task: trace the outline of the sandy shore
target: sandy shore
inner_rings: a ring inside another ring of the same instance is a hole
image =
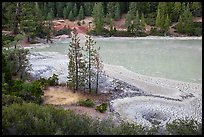
[[[130,122],[135,122],[143,125],[144,126],[152,126],[152,123],[156,123],[162,126],[171,121],[179,118],[183,119],[186,117],[193,118],[201,123],[202,117],[202,84],[198,84],[182,82],[173,80],[166,79],[146,76],[134,73],[128,70],[123,67],[118,66],[114,66],[105,64],[104,67],[106,74],[119,80],[122,80],[143,90],[149,96],[140,96],[128,97],[121,99],[116,99],[112,101],[112,105],[115,112],[119,113],[122,119],[126,120]]]

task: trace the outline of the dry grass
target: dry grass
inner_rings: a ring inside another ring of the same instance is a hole
[[[83,98],[80,94],[76,93],[74,93],[66,88],[67,87],[48,87],[50,88],[45,91],[44,92],[44,104],[62,105],[69,105],[77,103],[79,100]]]

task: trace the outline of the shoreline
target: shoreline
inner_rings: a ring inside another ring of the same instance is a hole
[[[147,76],[136,73],[129,70],[124,67],[106,64],[105,63],[103,69],[108,77],[101,77],[102,80],[102,88],[104,91],[104,93],[110,90],[114,91],[113,80],[117,80],[125,85],[123,89],[122,94],[115,92],[114,94],[118,95],[117,97],[109,100],[110,104],[113,109],[113,113],[115,112],[119,114],[122,119],[132,122],[137,122],[140,124],[151,126],[152,119],[159,121],[162,126],[167,122],[174,119],[179,118],[183,118],[186,116],[191,116],[199,121],[202,117],[202,84],[185,82],[162,78],[154,77]],[[48,77],[55,73],[59,74],[59,81],[66,82],[67,70],[67,59],[66,55],[62,55],[55,52],[44,52],[40,53],[36,52],[32,54],[30,59],[32,64],[33,62],[35,69],[33,73],[39,76],[43,76],[43,75]],[[56,62],[52,59],[57,59],[58,61]],[[134,86],[131,89],[130,86]],[[136,87],[136,90],[132,89]],[[145,94],[139,94],[143,92]],[[41,60],[41,62],[38,61]]]
[[[114,39],[112,40],[117,39],[131,39],[146,40],[146,39],[149,40],[158,40],[156,39],[161,40],[202,40],[202,36],[189,36],[185,37],[187,36],[182,37],[168,36],[154,36],[138,37],[111,37],[96,36],[92,36],[92,38],[101,39]],[[69,39],[72,39],[67,36],[69,35],[65,35],[63,34],[52,38],[53,42]],[[50,43],[37,43],[35,44],[29,44],[22,46],[26,48],[29,47],[40,47],[42,45],[46,45]],[[78,33],[79,39],[80,37],[82,42],[83,40],[84,38],[85,40],[85,36],[89,36],[89,35],[82,33]]]

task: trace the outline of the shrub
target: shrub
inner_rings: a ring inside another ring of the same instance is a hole
[[[157,31],[157,30],[156,26],[155,28],[152,28],[149,35],[156,36],[164,36],[164,31],[160,30],[162,31]]]
[[[48,85],[50,86],[54,86],[58,85],[58,75],[54,74],[53,75],[53,76],[49,78],[48,79]]]
[[[97,105],[95,109],[100,112],[103,113],[107,110],[107,104],[108,103],[104,102],[100,105],[98,107]]]
[[[79,103],[80,106],[93,107],[95,105],[93,101],[94,100],[88,99],[84,100],[80,100]]]
[[[6,106],[10,105],[14,103],[22,104],[24,101],[19,97],[8,95],[2,94],[2,106]]]
[[[79,20],[77,23],[78,26],[81,26],[81,24]]]
[[[171,122],[172,123],[167,123],[166,125],[166,129],[168,133],[168,134],[175,135],[201,135],[202,133],[202,124],[197,122],[198,121],[194,121],[196,120],[185,118],[187,119],[177,119]]]
[[[69,35],[70,37],[71,33],[71,29],[69,28],[66,28],[62,29],[58,31],[55,32],[55,36],[64,35],[62,34]]]
[[[74,135],[81,134],[97,134],[96,127],[93,131],[94,124],[93,126],[93,120],[88,117],[84,115],[76,115],[71,111],[66,111],[62,109],[58,109],[51,106],[40,106],[36,104],[30,103],[24,103],[21,105],[16,103],[9,106],[7,106],[3,109],[2,120],[2,133],[5,135],[15,134],[20,135],[49,135],[60,134],[67,135],[76,134]]]
[[[11,95],[15,96],[20,97],[24,100],[28,102],[33,102],[39,104],[43,101],[42,100],[41,96],[43,95],[43,91],[42,91],[40,82],[39,81],[35,81],[31,83],[24,82],[21,80],[13,80],[13,84],[11,90],[12,88],[11,92],[8,92],[9,95]]]

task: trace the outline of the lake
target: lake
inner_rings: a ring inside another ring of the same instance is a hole
[[[153,38],[129,38],[111,37],[111,38],[93,37],[96,42],[96,47],[100,47],[100,54],[104,63],[113,65],[122,66],[134,72],[144,75],[164,78],[193,83],[202,83],[202,39],[176,39],[155,37]],[[32,54],[32,52],[56,52],[62,55],[66,55],[68,51],[68,47],[70,40],[69,38],[62,40],[58,40],[53,44],[49,44],[49,47],[35,48],[30,50]],[[82,45],[84,45],[84,38],[81,42]]]

